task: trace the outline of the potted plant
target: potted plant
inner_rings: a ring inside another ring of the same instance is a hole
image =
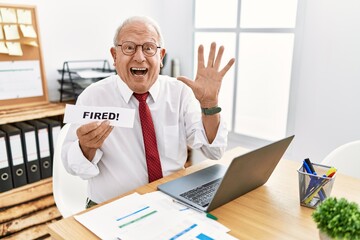
[[[324,240],[326,235],[330,239],[355,240],[360,240],[360,209],[358,204],[354,202],[350,202],[344,198],[337,199],[336,197],[330,197],[323,202],[316,208],[312,214],[312,218],[316,223],[319,230],[320,238]]]

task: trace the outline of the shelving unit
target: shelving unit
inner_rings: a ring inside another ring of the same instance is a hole
[[[36,6],[26,5],[4,4],[0,2],[0,8],[11,16],[15,17],[15,21],[10,17],[2,18],[2,26],[0,26],[0,31],[3,31],[4,25],[9,24],[16,27],[18,31],[21,31],[21,25],[24,24],[34,29],[36,35],[19,34],[19,39],[10,40],[18,47],[16,53],[9,51],[9,54],[0,53],[0,79],[5,81],[0,81],[0,125],[48,117],[62,122],[65,107],[65,103],[55,103],[49,102],[47,87],[46,76],[42,57],[41,44],[37,20]],[[50,238],[47,229],[47,225],[52,222],[62,218],[55,204],[52,194],[52,178],[50,177],[45,179],[6,191],[0,193],[0,239],[43,239]],[[2,161],[3,152],[1,152],[1,160]]]
[[[106,60],[78,60],[74,61],[64,61],[62,69],[57,70],[61,75],[61,79],[58,80],[60,87],[60,102],[67,101],[75,101],[79,95],[85,88],[91,84],[109,76],[115,74],[115,70],[110,68],[110,63]]]
[[[48,232],[47,225],[62,218],[61,214],[56,207],[52,191],[52,176],[20,187],[14,188],[8,191],[0,193],[0,239],[50,239]],[[0,124],[12,123],[47,117],[60,121],[62,121],[65,107],[63,103],[57,103],[42,102],[38,103],[31,103],[13,106],[0,106]]]

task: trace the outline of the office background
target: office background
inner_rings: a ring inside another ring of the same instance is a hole
[[[360,69],[358,65],[360,61],[360,15],[360,3],[356,0],[319,0],[313,1],[301,0],[300,18],[297,27],[298,34],[296,38],[292,74],[287,132],[296,136],[287,154],[288,158],[298,160],[309,157],[316,162],[320,162],[331,150],[342,144],[360,138]],[[148,15],[157,20],[162,28],[168,53],[164,74],[170,74],[170,60],[177,57],[180,61],[182,75],[193,76],[193,25],[194,5],[192,0],[151,0],[115,1],[105,0],[101,1],[69,0],[56,1],[36,0],[3,0],[2,3],[37,5],[37,10],[40,35],[48,88],[50,99],[55,101],[59,99],[58,84],[57,80],[59,76],[57,70],[62,67],[62,63],[67,60],[108,59],[112,63],[109,50],[112,45],[112,41],[115,29],[125,18],[134,15]],[[230,145],[242,144],[246,147],[254,147],[264,144],[264,140],[230,134]]]

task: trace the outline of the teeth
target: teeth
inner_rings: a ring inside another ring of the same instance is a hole
[[[141,67],[135,68],[137,67],[132,67],[131,69],[130,67],[131,74],[133,74],[135,76],[142,76],[146,75],[146,74],[148,70],[146,67]]]
[[[147,69],[145,68],[132,68],[132,70],[137,71],[145,71]]]

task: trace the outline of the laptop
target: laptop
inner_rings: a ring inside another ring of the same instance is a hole
[[[216,208],[221,206],[261,186],[266,183],[294,137],[293,135],[272,143],[234,158],[228,167],[220,164],[216,164],[193,173],[162,184],[158,185],[158,190],[189,206],[205,212],[209,212]]]

